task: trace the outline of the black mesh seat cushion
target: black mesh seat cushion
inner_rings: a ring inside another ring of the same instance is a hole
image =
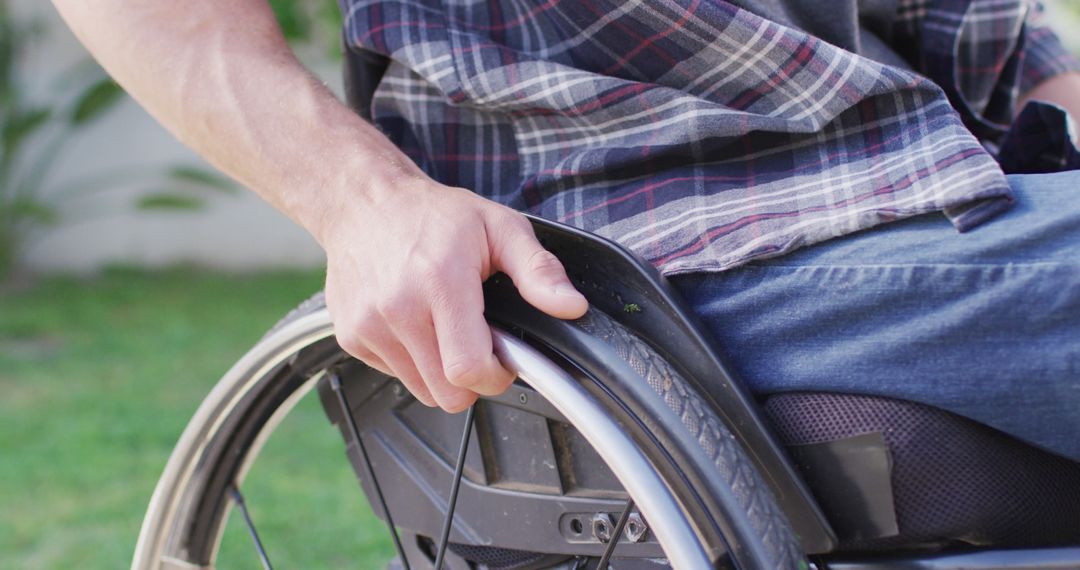
[[[1044,546],[1080,543],[1080,464],[1032,447],[989,427],[938,409],[906,401],[854,395],[818,393],[792,393],[769,396],[764,409],[785,446],[833,441],[871,432],[880,432],[892,457],[891,483],[899,536],[841,545],[845,550],[860,550],[938,545],[955,542],[1006,547]]]

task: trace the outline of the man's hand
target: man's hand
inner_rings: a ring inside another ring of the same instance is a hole
[[[482,282],[498,270],[510,276],[527,302],[551,315],[563,318],[578,318],[587,310],[587,302],[572,286],[558,260],[538,243],[528,222],[522,215],[461,189],[442,186],[422,177],[385,189],[383,198],[351,202],[321,235],[328,255],[326,294],[339,344],[349,353],[372,366],[400,379],[421,402],[455,412],[465,409],[480,395],[495,395],[505,390],[514,378],[493,355],[491,331],[483,316]]]
[[[442,186],[429,179],[380,132],[348,109],[298,63],[288,47],[265,0],[187,0],[183,2],[131,2],[127,0],[54,0],[55,5],[81,40],[126,90],[179,138],[310,231],[323,246],[328,256],[327,298],[341,345],[351,354],[402,379],[420,400],[455,412],[468,406],[480,394],[494,394],[506,388],[512,379],[493,356],[491,333],[483,317],[482,281],[496,271],[508,273],[526,300],[554,317],[573,318],[586,312],[586,300],[574,291],[557,259],[541,248],[524,216],[465,191]]]

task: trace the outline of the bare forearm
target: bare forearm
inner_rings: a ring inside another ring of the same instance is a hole
[[[456,411],[466,408],[480,393],[495,395],[514,381],[492,352],[492,336],[483,315],[482,281],[498,270],[509,274],[525,299],[550,315],[576,319],[588,309],[585,299],[575,292],[558,261],[540,246],[523,216],[463,189],[444,186],[428,178],[373,127],[360,120],[297,63],[284,41],[264,0],[54,0],[69,24],[114,77],[161,122],[192,147],[305,226],[322,243],[328,258],[326,296],[339,343],[353,355],[399,379],[422,401]]]
[[[264,0],[189,0],[182,2],[119,0],[54,0],[57,7],[79,37],[105,67],[149,112],[184,142],[297,221],[319,238],[327,213],[337,209],[336,201],[376,199],[377,189],[390,186],[389,179],[418,176],[418,171],[385,137],[346,108],[295,60]]]

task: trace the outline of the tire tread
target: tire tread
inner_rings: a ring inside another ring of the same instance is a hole
[[[680,419],[684,427],[708,455],[744,510],[777,569],[801,569],[807,566],[796,537],[765,483],[755,469],[748,455],[741,449],[734,436],[705,402],[679,373],[649,345],[600,311],[592,310],[576,323],[586,332],[603,339],[646,380],[648,384]]]

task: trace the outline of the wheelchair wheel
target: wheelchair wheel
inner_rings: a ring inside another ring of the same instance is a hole
[[[528,484],[505,488],[461,478],[463,455],[459,455],[455,486],[464,485],[456,516],[473,518],[459,522],[443,497],[452,494],[441,479],[420,482],[441,515],[448,512],[451,550],[443,567],[459,569],[496,568],[596,568],[610,557],[613,568],[808,568],[795,537],[772,496],[724,424],[684,380],[645,343],[595,308],[577,322],[550,321],[590,340],[559,343],[530,332],[543,317],[489,306],[489,317],[496,326],[496,349],[502,361],[520,375],[510,396],[540,413],[544,424],[569,435],[558,467],[564,480],[587,478],[588,469],[610,472],[616,485],[593,493],[567,492],[547,502],[568,510],[538,524],[536,514],[549,512],[530,507],[551,491],[535,494]],[[369,403],[393,391],[397,403],[386,406],[343,405],[351,414],[357,436],[382,416],[408,407],[447,418],[459,418],[421,407],[392,380],[352,359],[337,346],[321,293],[291,312],[232,368],[206,398],[183,433],[156,488],[143,523],[132,565],[135,569],[213,568],[229,511],[236,505],[247,519],[239,489],[262,445],[299,399],[319,383],[325,407],[333,394],[361,390]],[[371,482],[357,465],[356,445],[344,415],[335,420],[345,436],[350,456],[379,518],[397,518],[399,548],[412,568],[433,568],[440,539],[431,529],[413,528],[395,513],[395,478],[378,480],[390,500],[384,513],[371,496]],[[509,501],[535,513],[526,523],[510,508],[469,508],[468,500]],[[377,447],[388,452],[380,468],[395,460],[394,443],[381,435]],[[483,534],[485,528],[498,529],[495,536],[524,538],[510,545]],[[506,395],[480,402],[492,409],[509,401]],[[490,557],[523,553],[533,556],[501,562]],[[597,463],[574,461],[573,449]],[[717,479],[728,492],[715,493]],[[602,505],[591,515],[584,505]]]

